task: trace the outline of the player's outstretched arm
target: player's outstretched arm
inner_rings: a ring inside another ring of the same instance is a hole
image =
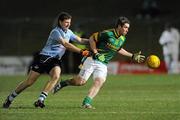
[[[87,50],[83,50],[66,41],[67,40],[61,40],[60,43],[67,49],[73,52],[79,53],[83,56],[89,56],[90,52]]]
[[[122,48],[117,52],[120,54],[124,56],[132,58],[133,54],[129,52]]]
[[[134,54],[129,52],[122,48],[117,52],[120,54],[124,56],[130,57],[131,58],[138,63],[141,63],[145,61],[145,56],[141,54],[141,51],[137,52],[139,53],[134,53]]]
[[[89,44],[89,39],[78,37],[80,36],[76,36],[76,39],[78,43],[83,44]]]

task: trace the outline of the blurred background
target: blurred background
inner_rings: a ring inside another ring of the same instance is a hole
[[[22,64],[26,67],[30,61],[29,56],[32,59],[33,54],[42,49],[44,45],[53,26],[55,18],[59,13],[63,11],[68,12],[73,16],[71,29],[75,32],[81,32],[85,37],[89,37],[91,33],[105,29],[108,29],[114,27],[114,23],[116,18],[120,16],[125,16],[129,18],[131,22],[131,24],[127,38],[124,48],[132,52],[137,52],[141,50],[143,54],[147,56],[151,54],[157,54],[163,62],[163,54],[162,47],[159,43],[160,36],[164,29],[164,24],[168,21],[172,23],[179,29],[180,27],[180,19],[179,15],[180,11],[179,2],[175,0],[170,1],[158,0],[73,0],[69,1],[61,0],[32,0],[28,1],[22,0],[13,1],[7,0],[0,0],[0,67],[4,71],[0,73],[8,73],[8,70],[4,72],[5,68],[11,68],[13,65],[17,67],[20,64]],[[63,59],[67,59],[62,65],[64,73],[75,73],[79,71],[77,67],[79,63],[79,60],[77,60],[77,54],[67,52]],[[118,56],[113,59],[113,61],[124,61],[126,62],[130,60],[124,57]],[[17,59],[22,62],[17,62],[18,65],[15,65],[14,61],[14,57],[18,57]],[[6,59],[11,59],[8,65],[6,62],[9,60]],[[19,68],[15,71],[21,70],[23,68]],[[113,67],[111,71],[115,70]],[[117,73],[118,69],[114,72]],[[139,69],[145,69],[144,67]]]

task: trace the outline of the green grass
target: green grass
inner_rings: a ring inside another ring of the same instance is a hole
[[[38,97],[40,92],[48,78],[47,76],[41,76],[37,82],[33,86],[29,88],[18,96],[13,103],[10,109],[4,109],[0,108],[0,120],[65,120],[180,120],[180,75],[109,75],[107,80],[100,92],[93,101],[93,105],[97,108],[95,110],[91,110],[83,109],[80,107],[83,99],[86,95],[92,83],[91,78],[86,85],[81,87],[69,87],[65,88],[61,91],[55,95],[49,94],[49,95],[45,102],[46,106],[44,109],[34,108],[33,103]],[[0,76],[0,103],[3,103],[6,97],[16,86],[21,80],[26,78],[22,76]],[[63,79],[68,77],[70,76],[63,76]]]

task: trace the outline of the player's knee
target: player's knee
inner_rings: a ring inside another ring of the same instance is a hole
[[[95,79],[94,84],[96,86],[101,87],[103,85],[104,81],[105,80],[100,79],[96,78],[98,79]]]
[[[31,80],[27,80],[26,82],[26,86],[29,87],[35,82]]]
[[[53,75],[51,80],[54,81],[58,81],[60,77],[60,75]]]
[[[79,83],[80,86],[82,86],[86,84],[86,81],[84,80],[80,80]]]
[[[76,77],[75,80],[75,84],[78,86],[82,86],[86,84],[86,80],[84,80],[84,79],[80,77]]]

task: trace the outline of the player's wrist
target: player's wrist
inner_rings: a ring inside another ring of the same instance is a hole
[[[133,59],[134,58],[134,54],[132,54],[131,58]]]
[[[95,55],[98,54],[98,51],[93,51],[94,56]]]

